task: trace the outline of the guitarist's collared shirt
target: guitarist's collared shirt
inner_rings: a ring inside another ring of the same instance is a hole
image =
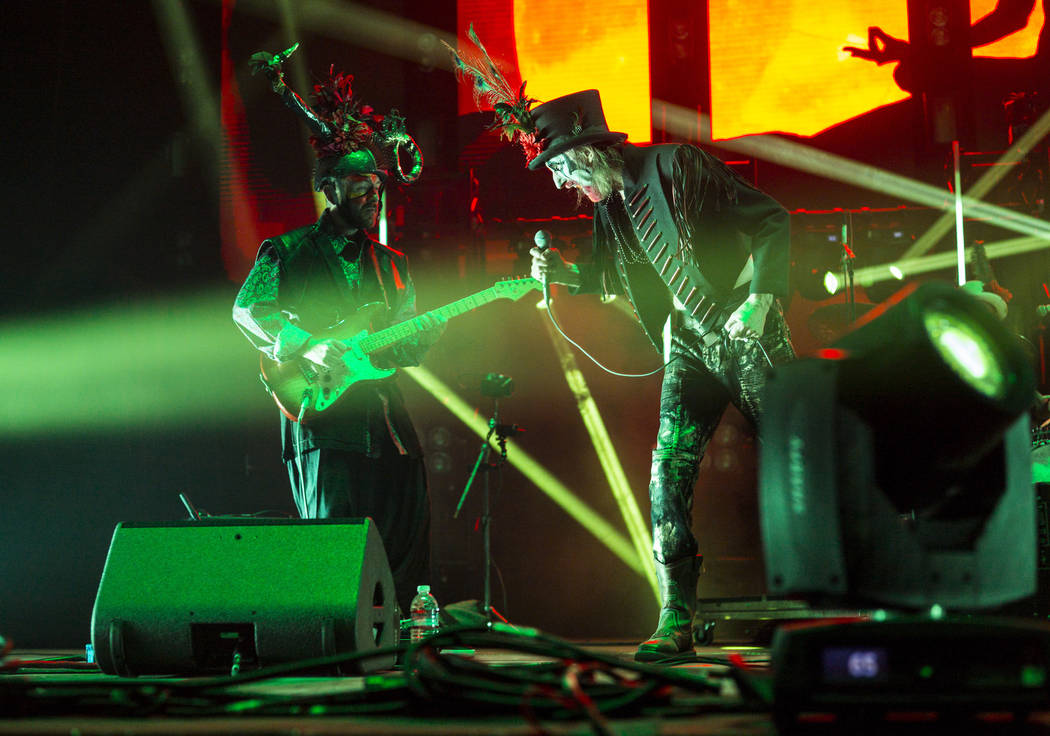
[[[340,261],[344,275],[352,290],[356,293],[360,286],[361,278],[361,266],[364,249],[363,244],[356,242],[351,238],[347,237],[340,240],[333,241],[333,248]]]
[[[296,359],[311,336],[367,303],[381,302],[386,305],[377,328],[404,321],[415,315],[415,292],[404,254],[375,242],[361,231],[347,239],[332,230],[323,215],[317,224],[263,242],[256,263],[237,297],[233,311],[234,320],[251,342],[268,357],[281,363]],[[421,450],[398,387],[392,378],[348,391],[333,406],[301,426],[282,417],[285,460],[318,446],[376,455],[391,443],[395,452],[419,455]],[[397,366],[418,364],[436,334],[388,350],[380,359]]]

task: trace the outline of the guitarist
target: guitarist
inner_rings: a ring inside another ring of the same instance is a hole
[[[643,328],[666,362],[662,387],[659,428],[649,487],[655,563],[663,604],[654,634],[637,648],[636,660],[656,661],[692,651],[692,619],[701,557],[691,527],[693,489],[705,449],[729,401],[754,423],[761,414],[761,391],[770,366],[795,356],[778,298],[788,296],[789,216],[777,202],[744,181],[718,159],[691,145],[660,145],[642,148],[625,143],[625,135],[608,131],[598,92],[592,89],[549,101],[531,111],[539,154],[530,160],[529,169],[547,168],[557,188],[572,190],[595,205],[593,257],[589,264],[568,264],[555,249],[532,249],[534,277],[571,286],[571,292],[617,292],[630,298]]]
[[[380,304],[371,326],[376,329],[411,319],[428,321],[417,338],[372,357],[382,367],[417,365],[429,346],[440,336],[443,327],[436,318],[415,316],[415,292],[405,255],[372,239],[368,232],[376,227],[382,188],[392,175],[406,182],[395,145],[383,134],[369,109],[348,104],[350,76],[336,75],[316,86],[313,110],[285,86],[278,68],[265,69],[290,108],[329,124],[328,130],[316,125],[311,142],[319,154],[314,183],[327,199],[327,209],[314,224],[264,241],[254,265],[238,295],[232,312],[235,323],[258,350],[279,364],[297,360],[315,372],[332,371],[337,376],[346,371],[343,342],[325,337],[323,332],[366,305]],[[393,572],[399,603],[405,612],[417,585],[429,581],[430,506],[421,447],[395,379],[356,383],[324,412],[307,414],[300,422],[294,407],[281,413],[282,448],[296,506],[302,518],[372,517],[380,532]],[[280,58],[259,53],[261,63]],[[341,128],[343,135],[325,135]]]

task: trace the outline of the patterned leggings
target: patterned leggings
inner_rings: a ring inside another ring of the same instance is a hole
[[[699,335],[682,328],[672,332],[670,359],[662,383],[657,446],[653,453],[650,487],[651,514],[654,542],[654,557],[659,563],[669,564],[698,552],[698,544],[691,530],[693,493],[703,455],[727,405],[732,402],[756,427],[762,412],[762,390],[772,363],[777,364],[793,359],[795,354],[781,308],[778,302],[768,314],[764,333],[760,341],[730,340],[724,335],[711,345],[705,345]]]

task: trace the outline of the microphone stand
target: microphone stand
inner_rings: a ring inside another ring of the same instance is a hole
[[[841,241],[843,246],[842,265],[846,289],[846,297],[848,325],[852,325],[856,319],[856,308],[854,274],[853,262],[856,256],[849,244],[849,236],[852,229],[852,213],[847,211],[844,215]]]
[[[483,538],[484,572],[483,582],[484,592],[483,608],[487,626],[491,627],[493,619],[491,580],[491,495],[490,472],[495,471],[497,475],[496,490],[502,490],[503,482],[502,468],[507,458],[507,439],[520,431],[517,425],[501,424],[499,400],[501,396],[508,396],[513,389],[513,381],[497,374],[489,374],[482,386],[482,393],[493,398],[493,415],[489,422],[489,430],[481,446],[479,453],[453,516],[457,519],[479,470],[484,471],[481,524]],[[494,463],[490,461],[492,450],[491,441],[494,435],[500,450],[499,457]]]

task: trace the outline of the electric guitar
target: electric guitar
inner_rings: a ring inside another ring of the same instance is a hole
[[[261,380],[284,415],[292,421],[302,421],[308,412],[322,412],[336,402],[349,389],[360,382],[381,380],[395,374],[396,368],[378,368],[371,362],[370,355],[405,341],[423,330],[413,319],[370,333],[368,328],[373,316],[386,307],[383,303],[377,303],[363,306],[352,316],[314,337],[341,341],[348,350],[341,356],[345,369],[330,372],[306,360],[298,359],[280,363],[262,355],[260,361]],[[500,281],[491,287],[428,312],[423,315],[446,319],[459,316],[498,299],[518,300],[531,290],[542,290],[541,281],[525,277]]]

